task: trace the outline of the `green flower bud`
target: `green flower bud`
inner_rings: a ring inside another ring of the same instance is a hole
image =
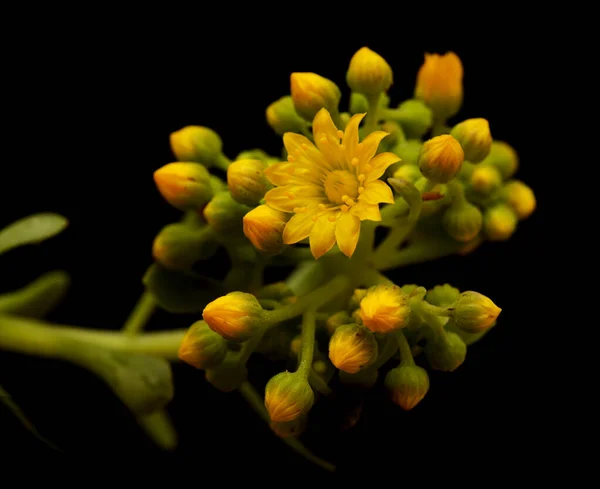
[[[406,284],[401,287],[401,289],[406,295],[410,299],[417,297],[421,299],[425,296],[427,292],[425,288],[416,284]]]
[[[265,163],[259,160],[238,160],[231,163],[227,170],[227,183],[233,199],[239,203],[251,206],[256,206],[271,187],[264,173],[267,166]]]
[[[204,217],[211,228],[221,234],[241,233],[243,228],[242,223],[244,215],[250,211],[250,207],[239,203],[234,200],[229,191],[223,191],[214,196],[204,209],[203,213]]]
[[[490,152],[492,143],[492,137],[490,131],[489,124],[487,120],[483,118],[472,118],[464,121],[454,126],[450,133],[461,145],[463,149],[465,159],[474,163],[478,163],[484,160]]]
[[[478,235],[482,228],[483,217],[481,212],[478,207],[466,201],[457,202],[450,206],[445,212],[442,220],[443,226],[449,236],[460,242],[469,242]]]
[[[280,438],[295,437],[299,436],[306,430],[307,422],[307,416],[302,416],[291,421],[283,422],[271,422],[270,425],[271,430]]]
[[[432,125],[433,119],[433,114],[430,108],[425,105],[421,100],[415,99],[410,99],[403,102],[398,106],[394,119],[401,124],[407,137],[412,138],[420,138],[429,130]]]
[[[355,289],[348,303],[348,308],[351,312],[359,307],[360,307],[360,303],[367,293],[367,289],[363,289],[361,288],[359,289]]]
[[[429,389],[429,378],[425,369],[415,365],[402,365],[389,371],[385,379],[385,385],[389,392],[393,402],[401,407],[405,410],[410,410],[416,406],[425,396]]]
[[[170,141],[172,150],[178,160],[186,162],[197,162],[209,167],[215,164],[221,155],[222,147],[222,140],[214,130],[201,126],[187,126],[170,134]]]
[[[247,380],[248,373],[245,363],[240,364],[235,356],[228,356],[223,363],[216,368],[205,370],[205,377],[208,382],[220,391],[227,393],[231,392],[237,389]]]
[[[516,214],[518,219],[522,220],[530,216],[536,208],[536,199],[533,190],[523,182],[516,180],[506,183],[502,191],[502,195],[507,204],[513,209]]]
[[[241,152],[236,156],[235,161],[242,160],[258,160],[262,161],[266,163],[270,163],[271,161],[276,162],[280,161],[279,158],[274,157],[270,155],[263,150],[258,148],[247,150]]]
[[[456,326],[465,331],[471,333],[478,333],[490,327],[496,320],[501,310],[496,304],[487,297],[479,293],[472,291],[467,291],[460,294],[449,310]]]
[[[339,311],[328,318],[326,322],[325,326],[330,336],[334,334],[335,330],[339,327],[353,322],[353,319],[347,311]]]
[[[174,223],[166,226],[161,230],[154,240],[152,248],[152,253],[155,260],[166,268],[174,270],[188,270],[198,261],[207,259],[214,255],[218,248],[218,244],[211,230],[207,227],[195,228],[183,223]]]
[[[366,47],[362,47],[352,56],[346,76],[346,81],[353,92],[361,93],[366,96],[375,96],[387,91],[393,83],[393,73],[390,66],[383,57]]]
[[[266,110],[266,117],[269,125],[278,135],[282,135],[286,132],[294,132],[299,133],[306,126],[306,122],[299,116],[295,109],[293,100],[291,96],[285,96],[270,104]]]
[[[492,241],[503,241],[509,239],[515,231],[517,226],[517,217],[512,209],[508,206],[504,204],[499,204],[487,209],[484,214],[483,228],[487,238]]]
[[[513,176],[517,170],[519,165],[519,160],[517,152],[508,143],[501,141],[493,141],[489,155],[482,161],[481,165],[491,165],[498,169],[503,179],[507,179]]]
[[[286,371],[278,374],[271,378],[267,384],[265,390],[265,405],[269,414],[271,421],[280,423],[292,421],[306,414],[311,408],[314,402],[314,394],[311,387],[306,379],[299,373]]]
[[[350,95],[349,109],[351,114],[366,113],[368,110],[368,102],[367,98],[363,95],[353,91]]]
[[[428,361],[433,369],[449,372],[453,371],[461,365],[465,361],[467,346],[457,333],[450,332],[446,332],[442,335],[440,335],[428,341],[424,350]]]
[[[224,338],[210,329],[206,322],[201,320],[194,323],[188,330],[180,346],[178,354],[179,359],[198,369],[208,369],[217,367],[225,360],[227,352],[227,343]]]
[[[460,170],[464,159],[464,154],[462,148],[456,139],[447,133],[430,139],[424,143],[419,154],[418,163],[420,170],[425,177],[435,183],[446,183],[453,179]]]
[[[446,284],[434,286],[432,289],[428,290],[427,294],[425,298],[427,302],[434,305],[443,307],[444,306],[448,306],[454,303],[458,298],[460,294],[460,290],[456,288],[446,283]]]
[[[422,177],[421,171],[418,166],[411,164],[402,164],[393,172],[393,178],[408,181],[413,184]]]
[[[352,374],[356,373],[372,363],[377,359],[378,353],[378,345],[374,335],[370,331],[363,327],[356,324],[348,324],[337,327],[329,342],[329,357],[332,363],[339,369]]]
[[[471,188],[477,192],[484,195],[488,195],[497,189],[502,185],[502,178],[500,172],[496,167],[489,165],[479,165],[471,170],[469,181]]]
[[[393,175],[396,170],[405,165],[415,165],[418,169],[418,161],[419,155],[423,146],[423,142],[418,139],[407,139],[406,141],[400,142],[393,147],[392,152],[399,156],[401,160],[400,162],[392,164],[388,169],[388,174]],[[421,176],[420,172],[418,176]]]
[[[325,108],[331,113],[337,113],[339,102],[341,98],[341,91],[334,82],[315,73],[301,73],[297,72],[291,74],[290,80],[291,84],[291,94],[296,112],[307,121],[312,122],[315,116],[321,108]]]
[[[363,390],[368,390],[374,386],[378,377],[378,370],[374,368],[366,368],[353,374],[348,373],[341,370],[339,372],[340,381],[345,385]]]
[[[294,296],[294,293],[288,285],[285,282],[281,281],[266,285],[261,288],[257,291],[255,295],[257,299],[261,299],[280,300],[287,297]]]
[[[255,334],[256,332],[267,324],[266,313],[254,295],[247,293],[235,291],[218,298],[208,304],[203,311],[203,318],[211,329],[226,339],[233,341],[245,341]]]
[[[174,207],[183,211],[199,209],[212,198],[213,194],[210,182],[210,174],[204,166],[198,163],[178,162],[167,164],[154,172],[154,180],[157,187],[162,196]]]
[[[297,358],[301,351],[302,344],[302,340],[301,335],[297,335],[291,340],[290,345],[290,354],[291,352],[293,358]]]

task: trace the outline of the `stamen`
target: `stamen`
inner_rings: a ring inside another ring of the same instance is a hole
[[[365,189],[363,189],[365,188],[361,186],[359,187],[358,188],[358,193],[361,194],[363,193]]]
[[[357,157],[353,157],[355,158],[352,158],[351,163],[352,166],[357,166],[359,162],[359,159]]]
[[[321,203],[322,204],[318,204],[318,209],[320,210],[324,210],[326,209],[326,205]]]
[[[346,201],[349,197],[348,195],[343,195],[341,198],[342,201]]]
[[[351,208],[347,205],[343,205],[342,204],[341,209],[343,212],[346,212]]]
[[[288,155],[287,160],[290,162],[295,162],[296,160],[296,158],[292,155]]]
[[[293,212],[296,213],[303,213],[307,211],[307,207],[305,206],[303,207],[297,207],[293,208]]]
[[[327,136],[323,136],[319,138],[319,141],[322,143],[326,144],[328,141],[326,137]]]
[[[348,198],[344,200],[345,204],[348,204],[346,205],[351,206],[355,204],[356,202],[352,199],[350,198]]]
[[[358,177],[357,176],[359,182],[361,183],[365,181],[366,177],[364,174],[359,174]]]
[[[337,219],[335,215],[332,215],[328,217],[329,222],[335,222]]]
[[[338,138],[343,138],[344,134],[345,133],[341,130],[338,130],[336,134],[337,134]]]
[[[368,172],[372,170],[373,169],[372,165],[367,163],[364,168]]]
[[[291,200],[293,200],[295,198],[294,194],[290,193],[292,192],[288,192],[284,194]]]
[[[303,143],[302,142],[301,147],[306,150],[307,149],[310,147],[305,143]]]

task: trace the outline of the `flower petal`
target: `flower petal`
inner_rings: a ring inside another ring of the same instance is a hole
[[[320,217],[316,222],[310,233],[310,249],[315,259],[319,258],[333,247],[336,240],[335,236],[336,224],[335,216],[333,212],[328,212],[328,213]],[[329,219],[333,217],[333,221]]]
[[[377,130],[367,135],[357,148],[354,156],[358,158],[361,171],[362,171],[364,165],[370,161],[376,153],[380,143],[389,133],[384,131]]]
[[[360,219],[348,212],[345,212],[338,220],[336,224],[335,233],[336,240],[339,248],[346,256],[351,257],[355,250],[357,245],[360,233]]]
[[[282,237],[285,244],[295,244],[309,236],[315,224],[313,219],[318,211],[317,207],[313,207],[313,208],[301,213],[297,213],[289,220],[285,226]]]
[[[283,212],[294,212],[294,208],[312,205],[316,206],[320,203],[325,203],[325,199],[322,187],[308,184],[302,185],[286,185],[281,187],[277,187],[270,190],[265,194],[265,201],[270,207]]]
[[[366,185],[364,191],[361,195],[361,200],[365,200],[366,202],[371,204],[388,203],[394,203],[394,199],[393,194],[391,188],[387,184],[380,180],[374,180]]]
[[[378,222],[381,221],[381,215],[379,205],[375,204],[370,204],[363,200],[359,200],[356,205],[353,206],[350,211],[353,215],[357,216],[361,221],[365,220],[369,220]]]
[[[293,158],[288,157],[289,162],[297,162],[302,165],[315,166],[325,169],[329,169],[327,161],[324,156],[309,139],[302,135],[290,132],[284,134],[283,139],[284,145],[288,154]]]
[[[353,116],[348,123],[345,130],[342,143],[344,146],[344,151],[349,169],[353,171],[353,168],[351,164],[352,158],[355,158],[355,153],[359,143],[359,135],[358,128],[360,123],[366,114],[362,113],[363,114],[357,114]]]
[[[343,168],[344,155],[337,134],[337,128],[334,123],[329,112],[323,107],[313,119],[312,128],[314,140],[316,145],[330,165],[330,169],[334,170]]]
[[[285,162],[281,162],[272,165],[265,169],[265,176],[273,185],[281,187],[290,183],[293,177],[294,167],[293,163]]]
[[[377,155],[368,162],[370,166],[370,171],[364,168],[364,172],[366,176],[366,180],[365,183],[368,183],[381,177],[389,166],[402,160],[396,154],[389,152],[385,152]]]

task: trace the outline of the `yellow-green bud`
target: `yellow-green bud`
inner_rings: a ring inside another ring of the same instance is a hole
[[[292,354],[294,358],[298,356],[300,354],[302,345],[302,340],[301,335],[297,335],[291,340],[290,345],[290,351]]]
[[[205,379],[212,385],[219,390],[226,393],[231,392],[237,389],[247,380],[248,372],[245,363],[239,363],[237,357],[232,355],[233,356],[227,356],[224,362],[216,368],[205,370]]]
[[[472,169],[469,180],[470,185],[472,189],[481,194],[488,195],[501,186],[502,182],[502,177],[499,171],[496,167],[489,165],[479,165]]]
[[[429,389],[429,378],[425,369],[415,365],[401,365],[398,367],[390,370],[387,375],[384,382],[393,402],[401,407],[405,410],[410,410],[416,406],[425,396]]]
[[[266,117],[269,125],[278,135],[282,135],[286,132],[294,132],[299,133],[306,126],[306,122],[299,116],[295,109],[293,100],[291,96],[285,96],[270,104],[266,110]]]
[[[367,390],[374,386],[378,377],[378,370],[374,368],[366,368],[354,374],[347,373],[341,370],[339,372],[339,377],[342,384],[353,387]]]
[[[271,378],[267,384],[265,390],[265,405],[269,414],[271,421],[280,423],[292,421],[306,414],[311,408],[314,402],[314,394],[310,385],[303,375],[286,371],[278,374]]]
[[[321,108],[325,108],[331,113],[337,113],[339,102],[341,98],[341,91],[334,82],[315,73],[301,73],[297,72],[291,74],[291,94],[296,112],[307,121],[312,122],[315,116]]]
[[[270,254],[276,254],[282,251],[285,246],[283,242],[283,233],[285,226],[291,215],[274,209],[266,205],[260,205],[248,212],[243,218],[243,230],[244,234],[258,250]]]
[[[256,206],[271,187],[264,173],[267,166],[263,161],[247,159],[248,160],[238,160],[231,163],[227,170],[227,181],[229,189],[233,198],[239,203],[251,206]]]
[[[406,139],[404,132],[402,128],[397,122],[393,121],[386,121],[380,125],[380,129],[388,133],[388,134],[383,141],[384,146],[381,148],[391,148],[395,147],[398,143]],[[383,152],[383,149],[379,150]]]
[[[234,200],[229,191],[223,191],[216,194],[205,207],[203,213],[205,219],[211,228],[219,233],[224,234],[238,233],[241,234],[243,217],[248,213],[250,207],[239,203]]]
[[[522,220],[530,216],[536,208],[536,199],[533,190],[522,181],[514,180],[506,184],[502,190],[503,196],[506,202],[515,212],[518,219]]]
[[[221,155],[222,147],[222,140],[214,130],[201,126],[187,126],[170,134],[170,141],[172,150],[178,160],[186,162],[197,162],[209,167],[215,164]]]
[[[490,165],[496,167],[505,180],[513,176],[517,170],[519,165],[519,160],[518,155],[514,148],[505,142],[496,140],[492,142],[490,154],[483,160],[482,165]]]
[[[218,298],[208,304],[203,311],[203,318],[212,330],[229,340],[236,341],[245,341],[260,329],[266,325],[265,312],[254,295],[247,293],[235,291]]]
[[[275,434],[280,438],[295,437],[301,435],[305,431],[307,424],[307,416],[302,416],[291,421],[285,422],[271,422],[270,427]]]
[[[428,291],[425,288],[416,284],[404,284],[401,288],[406,295],[409,299],[416,298],[423,299]]]
[[[263,150],[259,148],[247,150],[241,152],[235,157],[235,161],[240,160],[244,160],[248,159],[253,160],[259,160],[267,163],[271,161],[277,162],[280,159],[271,156]]]
[[[401,158],[401,164],[408,164],[417,165],[418,163],[419,155],[423,146],[423,142],[418,139],[407,139],[406,141],[396,144],[393,149],[393,152]]]
[[[218,244],[213,235],[208,228],[195,228],[183,223],[174,223],[166,226],[161,230],[155,238],[152,247],[152,254],[155,260],[165,267],[174,270],[188,270],[198,261],[207,259],[214,255],[218,248]]]
[[[367,293],[367,289],[363,289],[361,288],[359,289],[355,289],[348,303],[348,308],[351,312],[359,307],[360,307],[360,303]]]
[[[174,162],[166,165],[155,171],[153,176],[156,186],[163,197],[174,207],[183,211],[200,209],[214,195],[210,183],[210,174],[204,166],[198,163],[188,162]]]
[[[361,93],[366,96],[374,96],[387,91],[393,83],[393,73],[390,66],[383,57],[366,47],[362,47],[352,56],[346,76],[346,81],[353,92]]]
[[[431,109],[425,105],[423,101],[416,99],[410,99],[403,102],[398,106],[394,118],[402,127],[407,137],[412,138],[420,138],[429,130],[432,125],[433,119],[433,114]]]
[[[332,336],[329,343],[329,357],[332,363],[340,370],[353,374],[372,364],[377,359],[378,353],[378,345],[374,335],[370,331],[363,327],[356,324],[347,324],[338,327]]]
[[[227,353],[227,342],[223,337],[211,330],[205,321],[196,321],[187,331],[180,346],[178,354],[179,359],[198,369],[208,369],[217,367],[224,361]]]
[[[428,341],[424,350],[428,361],[433,369],[443,371],[449,372],[453,371],[461,365],[465,361],[467,346],[458,334],[451,332],[446,332],[442,335],[438,336]]]
[[[419,154],[418,161],[419,168],[425,177],[435,183],[446,183],[453,179],[460,170],[464,159],[464,152],[458,141],[448,134],[444,134],[430,139],[424,143]]]
[[[507,205],[503,204],[499,204],[487,209],[484,214],[484,224],[483,228],[487,238],[492,241],[503,241],[509,239],[515,231],[517,226],[517,217],[512,209]]]
[[[408,181],[413,184],[422,177],[419,167],[413,164],[401,164],[394,172],[392,176],[393,178]]]
[[[266,285],[259,289],[255,294],[258,299],[280,300],[287,297],[294,296],[294,292],[285,282],[281,281]]]
[[[349,109],[352,114],[365,113],[368,109],[368,101],[365,96],[361,94],[353,91],[350,95]]]
[[[328,318],[326,322],[325,326],[330,336],[334,334],[335,330],[339,327],[346,324],[352,323],[353,319],[347,311],[339,311]]]
[[[425,298],[428,303],[438,306],[448,306],[452,304],[456,301],[460,294],[459,289],[452,286],[446,283],[447,284],[437,285],[432,288],[433,289],[428,290],[427,294]]]
[[[452,238],[460,242],[469,242],[478,235],[482,228],[483,217],[481,212],[478,207],[466,201],[451,205],[445,212],[442,221],[445,230]]]
[[[461,145],[463,149],[465,159],[474,163],[478,163],[484,160],[490,152],[492,143],[492,138],[488,121],[483,118],[475,118],[465,120],[453,127],[450,133]]]
[[[459,295],[457,299],[452,305],[449,310],[456,326],[462,330],[471,333],[478,333],[490,327],[496,320],[501,310],[491,299],[479,293],[472,291],[465,291]]]
[[[359,315],[362,322],[371,332],[386,333],[406,326],[410,313],[410,307],[407,296],[399,286],[378,285],[369,288],[365,296],[360,303]]]

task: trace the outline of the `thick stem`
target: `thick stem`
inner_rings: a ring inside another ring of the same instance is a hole
[[[386,335],[383,348],[381,350],[375,362],[370,368],[377,369],[381,367],[395,354],[398,349],[398,345],[392,333]]]
[[[326,381],[311,368],[308,375],[308,380],[312,387],[322,394],[327,395],[331,395],[332,391]]]
[[[402,365],[411,366],[415,365],[415,364],[410,346],[405,336],[403,331],[400,329],[395,332],[395,336],[397,341],[400,353]]]
[[[247,362],[251,355],[260,343],[267,329],[268,328],[261,328],[243,344],[238,361],[239,365],[243,365]]]
[[[381,93],[367,98],[368,102],[368,107],[364,129],[365,131],[365,136],[371,133],[377,129],[377,123],[379,119],[379,102],[382,94]]]
[[[156,309],[156,301],[150,292],[144,291],[125,323],[122,329],[123,333],[134,335],[143,329]]]
[[[220,153],[217,157],[215,162],[215,166],[220,169],[226,172],[228,168],[231,163],[231,161],[227,156],[222,153]]]
[[[301,341],[301,357],[298,369],[298,371],[304,378],[308,378],[312,365],[314,350],[316,324],[315,311],[314,306],[305,311],[303,315]]]
[[[380,259],[373,263],[375,269],[382,271],[424,262],[451,255],[457,253],[464,244],[460,243],[452,244],[440,243],[434,240],[424,240],[415,243],[402,250],[396,252]]]

